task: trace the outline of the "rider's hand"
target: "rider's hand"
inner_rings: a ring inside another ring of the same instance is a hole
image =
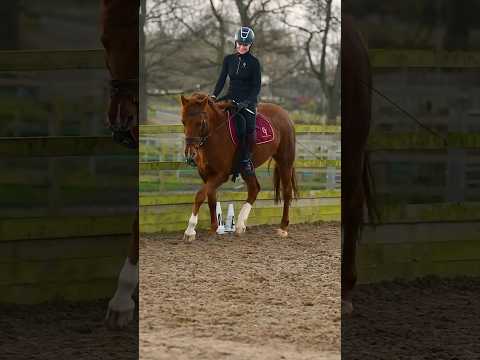
[[[215,95],[209,95],[210,99],[212,99],[215,103],[217,99],[217,97]]]

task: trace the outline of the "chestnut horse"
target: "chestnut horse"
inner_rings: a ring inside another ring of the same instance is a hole
[[[371,224],[379,217],[373,200],[373,193],[369,169],[368,154],[366,149],[371,119],[371,94],[372,84],[370,63],[366,47],[359,33],[355,30],[352,17],[342,15],[342,38],[341,47],[342,69],[342,90],[341,94],[342,106],[342,131],[341,135],[342,147],[342,192],[341,207],[342,235],[342,261],[341,268],[342,290],[342,313],[349,314],[354,310],[351,299],[353,289],[357,280],[356,269],[356,251],[357,243],[361,233],[364,217],[364,207],[366,203]]]
[[[211,220],[210,232],[214,234],[218,226],[216,214],[216,192],[218,187],[227,181],[234,167],[236,148],[230,137],[226,109],[231,107],[231,102],[215,103],[205,94],[195,93],[190,97],[181,96],[182,108],[181,114],[186,143],[185,152],[186,157],[194,160],[204,184],[195,197],[192,214],[183,238],[188,241],[195,239],[199,208],[207,198]],[[293,124],[285,110],[277,105],[262,102],[258,106],[258,112],[267,117],[272,125],[274,134],[273,141],[266,143],[254,145],[252,158],[255,168],[272,158],[275,160],[274,183],[275,203],[279,201],[283,195],[284,206],[280,227],[277,231],[278,235],[284,237],[288,235],[287,229],[289,224],[289,208],[292,198],[298,198],[296,175],[294,167],[295,153],[295,132]],[[246,229],[246,223],[252,206],[255,201],[260,190],[260,186],[256,176],[242,176],[248,188],[248,197],[239,214],[236,225],[236,234],[242,234]]]
[[[101,40],[106,50],[106,64],[111,76],[111,95],[108,110],[107,122],[110,129],[123,131],[123,133],[138,132],[138,84],[139,14],[140,0],[101,0]],[[135,306],[132,296],[138,284],[139,233],[138,210],[133,225],[133,234],[127,258],[119,275],[117,291],[109,303],[106,318],[106,325],[112,328],[120,328],[126,326],[133,318]],[[138,134],[134,146],[138,147]]]

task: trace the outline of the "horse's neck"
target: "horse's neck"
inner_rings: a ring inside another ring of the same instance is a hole
[[[112,79],[121,80],[134,79],[138,78],[138,13],[139,1],[124,0],[112,1],[102,0],[101,15],[101,27],[102,35],[101,39],[106,51],[106,58],[107,66],[111,75]]]
[[[228,139],[228,132],[227,113],[218,114],[213,109],[212,111],[209,126],[209,137],[207,143],[207,148],[217,151],[222,151],[222,147],[225,146],[225,140]]]

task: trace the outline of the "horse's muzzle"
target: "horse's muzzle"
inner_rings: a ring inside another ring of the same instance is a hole
[[[187,165],[194,167],[196,167],[196,163],[194,159],[195,158],[189,157],[187,157],[185,161],[186,161]]]
[[[136,129],[133,129],[129,131],[112,131],[112,137],[115,142],[127,147],[127,148],[132,149],[138,149],[139,145],[138,136],[135,132]]]
[[[195,167],[196,167],[196,164],[195,159],[197,155],[197,150],[193,147],[191,146],[187,146],[185,150],[185,162],[189,165]]]

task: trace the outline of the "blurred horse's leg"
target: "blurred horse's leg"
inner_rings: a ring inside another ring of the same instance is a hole
[[[140,0],[101,0],[101,41],[106,51],[106,63],[112,81],[123,84],[127,80],[138,79],[138,19]],[[106,316],[106,323],[109,327],[118,328],[124,327],[132,320],[135,306],[132,296],[138,284],[139,223],[137,210],[133,227],[133,232],[128,255],[119,276],[117,289],[109,304]],[[123,89],[113,87],[115,90],[110,99],[108,114],[108,121],[110,126],[117,127],[123,124],[129,124],[133,126],[138,119],[138,91],[134,85],[134,90],[124,93]]]
[[[139,275],[138,274],[139,246],[139,213],[137,212],[133,226],[133,236],[130,243],[128,256],[119,275],[117,289],[113,297],[109,303],[105,321],[109,328],[123,328],[133,319],[135,304],[132,297],[138,284]]]

